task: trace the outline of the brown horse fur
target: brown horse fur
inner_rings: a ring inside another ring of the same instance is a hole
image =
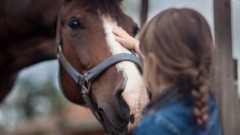
[[[0,70],[0,101],[2,101],[10,89],[14,82],[16,73],[23,68],[27,67],[39,62],[46,60],[54,59],[56,55],[54,42],[55,38],[55,26],[59,9],[62,4],[60,0],[43,1],[27,0],[17,1],[19,0],[0,0]]]
[[[56,55],[55,40],[55,31],[59,9],[61,8],[61,37],[63,50],[64,54],[69,61],[80,73],[84,73],[109,57],[113,55],[107,45],[106,36],[103,26],[102,18],[110,19],[131,34],[132,36],[137,26],[130,17],[126,16],[120,8],[121,0],[65,0],[62,7],[63,2],[58,0],[44,1],[25,0],[20,2],[16,0],[0,0],[0,70],[0,90],[1,92],[0,101],[4,98],[14,81],[16,73],[23,68],[45,60],[54,59]],[[125,134],[127,131],[127,126],[131,115],[139,115],[141,110],[148,100],[146,89],[142,79],[139,80],[139,83],[129,83],[133,86],[128,87],[128,93],[124,90],[128,83],[123,73],[118,71],[115,66],[112,66],[95,79],[92,84],[90,96],[96,111],[103,111],[101,118],[105,119],[104,123],[112,135],[119,134]],[[71,101],[80,105],[84,103],[80,93],[81,88],[77,85],[60,65],[60,76],[64,95]],[[72,18],[78,19],[83,25],[84,29],[72,30],[69,27],[69,20]],[[134,124],[128,127],[136,127],[136,120]],[[140,75],[135,65],[136,73]],[[139,120],[140,116],[137,116],[135,119]],[[133,88],[135,93],[131,92]],[[138,90],[139,87],[143,90]],[[129,78],[133,80],[134,78]]]

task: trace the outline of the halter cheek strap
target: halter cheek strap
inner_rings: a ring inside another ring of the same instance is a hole
[[[75,82],[77,84],[78,84],[87,91],[83,91],[80,93],[86,92],[86,94],[88,94],[91,86],[91,82],[104,71],[110,67],[120,62],[127,61],[129,61],[135,63],[138,67],[141,72],[142,72],[142,65],[140,59],[135,56],[131,54],[126,53],[122,53],[115,55],[112,56],[102,62],[95,67],[90,70],[83,75],[78,72],[75,68],[73,68],[66,58],[62,52],[61,46],[59,44],[58,49],[58,56],[57,56],[60,62],[69,75],[70,75]]]
[[[131,54],[125,53],[121,53],[113,56],[105,60],[101,63],[97,65],[97,66],[93,68],[83,75],[79,73],[79,72],[75,70],[67,60],[62,51],[59,51],[58,58],[63,66],[64,68],[73,79],[75,82],[76,83],[81,85],[83,81],[84,82],[90,82],[92,81],[104,71],[110,67],[120,62],[127,61],[131,62],[136,63],[139,69],[141,73],[142,71],[142,64],[140,60],[135,56]],[[61,46],[58,47],[61,48]]]

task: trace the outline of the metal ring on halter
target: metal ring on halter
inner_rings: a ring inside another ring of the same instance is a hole
[[[61,57],[60,56],[61,51],[62,53],[62,49],[61,45],[58,45],[57,48],[57,58]]]
[[[78,84],[81,86],[82,90],[81,94],[85,94],[88,95],[91,87],[91,83],[92,82],[88,81],[87,77],[88,79],[88,74],[87,73],[83,75],[81,79],[80,78]]]

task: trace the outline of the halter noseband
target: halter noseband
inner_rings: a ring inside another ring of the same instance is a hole
[[[60,14],[58,17],[56,33],[56,41],[57,53],[57,57],[59,61],[64,68],[71,77],[75,82],[75,83],[81,87],[81,91],[80,92],[84,100],[85,104],[86,107],[90,108],[90,109],[93,113],[95,116],[104,127],[105,128],[105,132],[108,133],[107,129],[104,124],[100,119],[99,112],[95,111],[93,107],[92,103],[90,99],[89,94],[91,88],[91,84],[94,79],[107,69],[112,66],[118,63],[125,61],[127,61],[135,63],[138,67],[141,73],[142,71],[142,64],[139,58],[132,54],[125,53],[121,53],[116,55],[111,56],[84,74],[83,75],[76,70],[68,61],[64,55],[62,50],[60,32],[61,23],[60,20]]]

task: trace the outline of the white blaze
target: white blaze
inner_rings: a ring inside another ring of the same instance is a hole
[[[141,111],[144,107],[149,101],[146,89],[143,79],[139,71],[135,65],[134,63],[126,61],[116,64],[116,69],[117,67],[118,72],[123,72],[124,76],[127,80],[126,86],[124,91],[123,91],[122,95],[124,99],[127,103],[130,108],[130,114],[134,114],[136,120],[138,121],[141,116]],[[121,53],[127,53],[131,54],[131,52],[125,48],[119,43],[115,40],[115,36],[112,31],[113,27],[117,27],[117,23],[106,17],[102,17],[103,25],[106,35],[106,41],[109,48],[112,54],[115,55]]]

